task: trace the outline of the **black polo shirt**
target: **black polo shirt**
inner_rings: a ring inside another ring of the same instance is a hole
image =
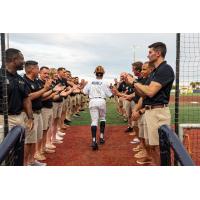
[[[151,97],[146,97],[143,101],[143,105],[159,105],[168,104],[169,102],[170,97],[170,93],[175,76],[172,67],[165,62],[167,61],[164,61],[152,72],[148,79],[146,83],[146,85],[149,85],[151,82],[152,81],[160,83],[162,86],[162,87],[154,97],[150,98]]]
[[[137,82],[138,82],[144,85],[146,83],[147,79],[148,78],[141,78],[143,77],[139,78],[138,77]],[[135,92],[135,97],[133,97],[133,101],[136,103],[138,103],[138,102],[140,98],[140,96],[136,93]]]
[[[129,86],[131,85],[126,85],[126,94],[129,95],[134,93],[134,91],[133,87]]]
[[[52,108],[53,106],[52,99],[51,98],[43,101],[42,102],[42,107],[47,108]],[[40,79],[38,79],[39,84],[43,87],[42,88],[44,87],[45,81],[43,81]]]
[[[8,103],[8,114],[11,115],[16,115],[21,113],[23,109],[23,103],[24,99],[28,97],[29,91],[28,87],[22,77],[16,73],[17,74],[13,74],[7,71],[6,73],[7,75],[7,85]],[[3,84],[2,69],[0,69],[0,114],[3,114],[2,102],[3,100]]]
[[[118,87],[118,91],[121,92],[123,92],[123,94],[126,90],[127,85],[124,81],[120,83]]]
[[[43,87],[40,83],[37,78],[34,81],[30,79],[25,75],[24,74],[24,79],[26,82],[29,88],[31,94],[32,93],[36,92],[42,89]],[[32,101],[32,109],[33,111],[37,111],[42,109],[42,98],[41,96],[37,98],[33,100]]]

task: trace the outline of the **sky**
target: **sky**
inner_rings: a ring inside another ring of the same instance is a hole
[[[53,34],[39,33],[10,33],[9,35],[10,47],[20,49],[24,55],[25,60],[35,60],[39,62],[39,66],[60,67],[64,67],[72,72],[73,76],[78,76],[87,80],[94,78],[94,70],[97,65],[101,65],[104,66],[106,73],[104,77],[109,83],[115,78],[119,78],[119,74],[124,71],[131,72],[131,64],[134,60],[137,61],[147,61],[148,45],[160,41],[166,43],[168,51],[167,54],[166,59],[173,68],[175,67],[176,44],[176,34],[164,33],[151,34],[145,33],[102,33],[65,33],[59,34],[51,33]]]

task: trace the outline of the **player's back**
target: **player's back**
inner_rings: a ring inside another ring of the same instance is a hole
[[[88,91],[87,90],[89,97],[90,98],[103,98],[110,97],[112,94],[109,88],[105,82],[101,79],[96,79],[92,81],[90,81],[92,82],[87,85],[89,86],[86,86]]]

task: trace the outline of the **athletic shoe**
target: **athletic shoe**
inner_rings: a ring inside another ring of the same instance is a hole
[[[45,153],[55,153],[55,150],[53,149],[45,148]]]
[[[75,114],[72,116],[77,118],[81,116],[78,114]]]
[[[52,144],[49,144],[45,145],[46,148],[54,150],[55,148],[56,150],[56,146]]]
[[[98,144],[96,142],[92,142],[92,145],[91,146],[93,150],[98,150]]]
[[[148,158],[141,158],[141,159],[136,161],[136,163],[143,165],[146,164],[152,164],[152,159]]]
[[[58,140],[56,139],[51,142],[54,144],[62,144],[64,142],[62,140]]]
[[[125,121],[123,122],[128,122],[128,119],[126,118],[122,119]]]
[[[46,160],[46,157],[43,155],[36,153],[34,157],[35,159],[39,161],[43,161]]]
[[[85,111],[85,109],[81,109],[78,111]]]
[[[59,131],[58,130],[56,134],[60,137],[62,137],[66,135],[66,133]]]
[[[29,164],[28,166],[46,166],[48,164],[40,162],[37,160],[35,160],[35,161]]]
[[[69,123],[71,123],[71,120],[67,119],[65,119],[64,122]]]
[[[131,150],[135,151],[133,152],[137,152],[143,150],[143,148],[139,145]]]
[[[128,133],[133,132],[133,128],[129,127],[123,132]]]
[[[141,151],[134,155],[135,158],[142,158],[147,157],[147,152],[144,150]]]
[[[64,121],[64,125],[67,126],[69,126],[71,122],[72,121],[70,121],[66,119]]]
[[[141,141],[137,138],[135,138],[129,143],[134,144],[139,144],[140,142]]]
[[[104,144],[105,142],[106,141],[102,138],[99,139],[99,144]]]
[[[63,139],[63,137],[60,137],[56,132],[56,140],[58,140],[62,141]]]

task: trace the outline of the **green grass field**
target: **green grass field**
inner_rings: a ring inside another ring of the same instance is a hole
[[[182,123],[200,123],[200,106],[194,105],[186,105],[188,104],[179,106],[179,121],[180,125]],[[171,108],[170,109],[172,117],[172,124],[174,124],[175,112],[175,107],[174,105],[169,107]]]
[[[116,106],[113,99],[107,101],[107,111],[106,122],[107,124],[118,125],[126,125],[127,123],[123,121],[123,120],[122,116],[118,116],[120,115],[116,112]],[[89,111],[87,108],[86,110],[80,113],[81,117],[77,118],[74,117],[72,121],[72,125],[89,125],[91,124],[91,120],[90,116]]]
[[[200,123],[200,106],[194,105],[181,105],[179,108],[180,113],[179,122],[180,123]],[[116,111],[116,106],[113,99],[107,101],[107,114],[106,118],[107,120],[107,124],[118,125],[126,125],[127,123],[123,121],[123,119]],[[72,125],[90,125],[91,121],[91,120],[88,108],[85,111],[80,113],[81,115],[81,117],[77,118],[72,118]],[[171,104],[170,108],[172,119],[171,123],[174,124],[175,110],[175,106]]]

